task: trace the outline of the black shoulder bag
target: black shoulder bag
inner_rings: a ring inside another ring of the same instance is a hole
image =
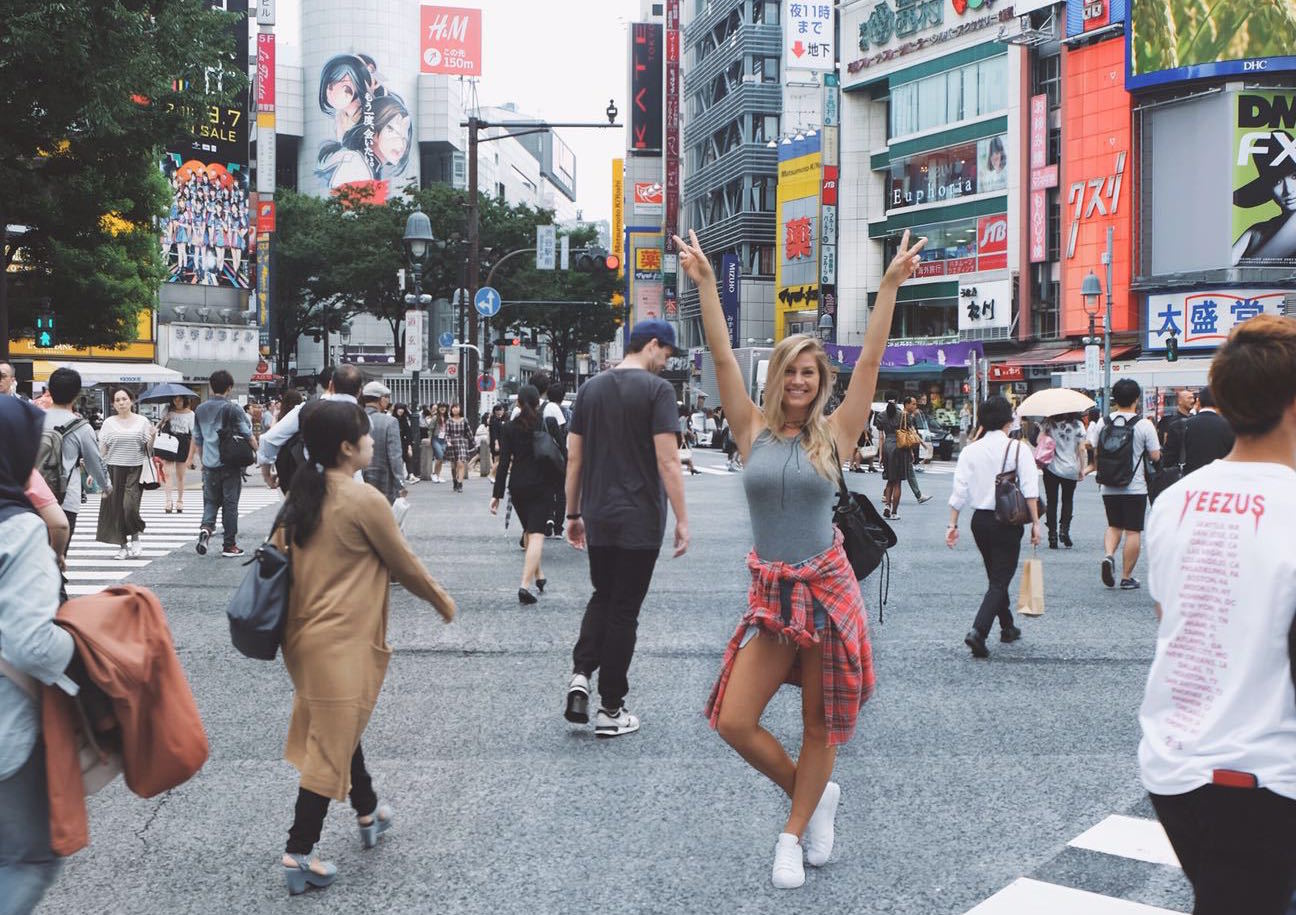
[[[276,517],[269,534],[245,564],[250,566],[227,607],[232,642],[235,648],[249,658],[273,661],[279,649],[289,608],[291,581],[290,533],[285,539],[285,550],[281,550],[270,541],[286,509],[286,501]]]
[[[898,543],[895,533],[864,494],[851,492],[846,485],[838,453],[834,442],[833,455],[837,474],[838,500],[833,511],[833,522],[843,535],[843,548],[857,580],[863,580],[887,559],[887,550]],[[884,581],[889,583],[889,560],[879,581],[879,622],[883,622],[882,615],[887,595],[884,589]]]

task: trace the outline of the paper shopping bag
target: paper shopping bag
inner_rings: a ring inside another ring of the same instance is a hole
[[[1044,599],[1044,585],[1042,561],[1037,558],[1031,558],[1024,561],[1019,590],[1018,605],[1018,613],[1027,616],[1042,616],[1045,608]]]

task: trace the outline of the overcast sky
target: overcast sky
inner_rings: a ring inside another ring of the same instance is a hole
[[[443,4],[483,10],[483,74],[478,83],[478,99],[483,106],[515,102],[523,113],[552,121],[604,122],[608,99],[614,99],[619,112],[618,121],[624,124],[628,113],[628,25],[639,16],[638,0],[465,0],[457,3],[452,0]],[[625,129],[568,129],[558,131],[577,156],[577,204],[586,219],[611,219],[611,159],[624,155]],[[308,9],[310,0],[279,0],[277,28],[281,42],[296,44],[303,1]],[[403,0],[415,7],[418,0]],[[301,64],[299,59],[284,63]]]

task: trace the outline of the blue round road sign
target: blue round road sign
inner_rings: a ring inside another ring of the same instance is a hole
[[[447,331],[440,334],[438,338],[439,347],[447,348],[453,346],[454,342],[454,337],[452,332]]]
[[[489,374],[480,374],[477,385],[479,392],[489,392],[495,390],[496,384],[495,378]]]
[[[500,310],[502,302],[500,295],[495,288],[487,286],[479,289],[474,298],[474,305],[478,313],[485,318],[494,317]]]

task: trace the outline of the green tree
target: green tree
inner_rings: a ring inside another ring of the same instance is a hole
[[[286,374],[289,361],[295,356],[300,337],[307,335],[322,335],[328,330],[337,330],[350,315],[328,289],[324,278],[330,269],[332,259],[338,255],[335,245],[338,233],[336,209],[331,202],[281,189],[276,194],[276,232],[274,238],[274,293],[271,304],[271,334],[277,358],[277,373]]]
[[[9,275],[8,296],[15,330],[31,326],[33,314],[48,304],[60,314],[60,338],[68,343],[109,345],[133,339],[138,311],[153,306],[163,274],[155,221],[165,213],[169,193],[157,167],[162,149],[184,135],[189,126],[178,105],[177,80],[192,86],[182,99],[191,109],[233,100],[247,84],[246,74],[224,70],[221,80],[206,78],[232,57],[235,45],[229,30],[230,14],[210,10],[207,0],[0,0],[0,210],[0,223],[32,227],[0,251],[0,268],[19,267]],[[0,344],[6,351],[10,334],[4,326]]]

